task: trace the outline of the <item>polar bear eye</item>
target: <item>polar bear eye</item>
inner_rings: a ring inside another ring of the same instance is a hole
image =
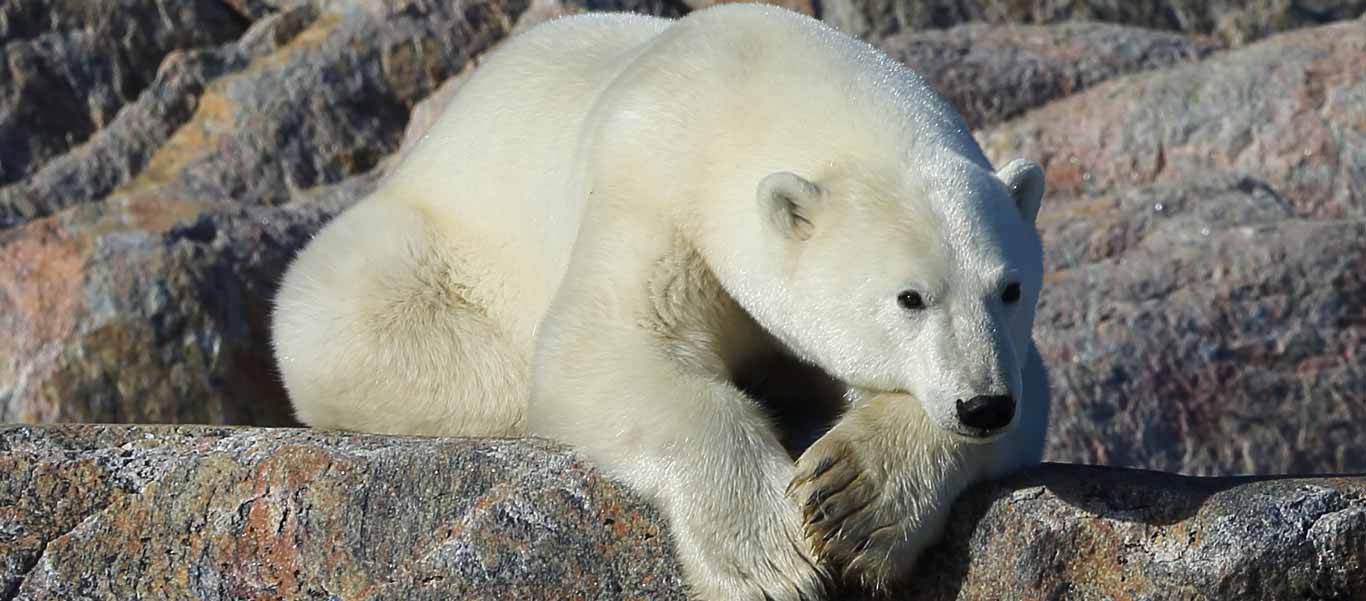
[[[1008,304],[1013,304],[1019,301],[1021,294],[1020,285],[1017,283],[1012,283],[1007,285],[1002,294],[1002,301]]]
[[[898,295],[897,300],[901,307],[908,310],[921,310],[925,308],[925,303],[923,298],[918,292],[909,290],[903,292]]]

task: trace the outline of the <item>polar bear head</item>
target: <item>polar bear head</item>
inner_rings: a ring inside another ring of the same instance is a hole
[[[940,156],[934,166],[900,176],[880,178],[850,172],[810,180],[784,171],[764,177],[758,187],[759,209],[767,231],[763,245],[778,280],[769,292],[780,297],[781,310],[763,310],[766,326],[804,358],[854,388],[908,393],[918,399],[934,425],[972,441],[987,441],[1010,429],[1017,417],[1025,361],[1043,274],[1041,246],[1035,223],[1045,185],[1041,168],[1029,160],[1016,160],[994,174],[978,161]]]

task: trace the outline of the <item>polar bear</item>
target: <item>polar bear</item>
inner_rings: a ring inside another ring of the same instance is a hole
[[[885,588],[906,575],[916,556],[938,534],[951,501],[966,485],[1040,460],[1048,398],[1031,332],[1042,276],[1041,246],[1034,223],[1043,192],[1043,174],[1035,163],[1018,159],[995,172],[956,112],[917,76],[869,46],[804,16],[772,7],[724,4],[675,20],[620,14],[575,15],[534,28],[495,51],[451,101],[441,118],[373,193],[323,228],[287,270],[273,318],[273,339],[282,375],[300,420],[315,427],[427,435],[540,436],[566,442],[662,509],[693,597],[710,600],[821,600],[844,581]]]

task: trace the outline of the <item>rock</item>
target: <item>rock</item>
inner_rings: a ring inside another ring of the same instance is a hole
[[[0,95],[0,185],[11,183],[31,173],[47,160],[70,149],[113,120],[120,109],[140,95],[153,80],[159,64],[172,51],[216,45],[240,36],[246,25],[242,18],[219,2],[208,0],[115,0],[99,3],[16,0],[0,5],[0,41],[5,59],[0,62],[0,81],[6,82]]]
[[[67,421],[192,423],[283,425],[294,423],[269,353],[268,318],[274,291],[289,258],[331,213],[326,203],[274,208],[221,207],[184,202],[155,195],[136,195],[43,219],[0,233],[0,273],[15,274],[0,283],[0,345],[0,422]]]
[[[16,225],[57,211],[65,207],[91,202],[104,196],[128,181],[145,166],[148,160],[172,134],[192,116],[205,87],[215,78],[242,68],[253,58],[253,53],[243,52],[233,43],[219,47],[172,53],[166,58],[152,82],[136,100],[124,106],[110,122],[68,152],[48,161],[23,181],[0,189],[0,227]],[[279,15],[265,21],[257,31],[295,22],[293,15]],[[257,52],[264,53],[263,45],[257,44]]]
[[[1050,272],[1039,310],[1038,340],[1052,373],[1055,407],[1048,457],[1059,460],[1134,466],[1201,474],[1366,471],[1366,455],[1358,434],[1366,409],[1366,225],[1366,22],[1354,22],[1279,36],[1199,63],[1111,81],[1051,104],[983,133],[984,145],[996,160],[1026,155],[1044,162],[1051,190],[1040,218]]]
[[[411,107],[473,57],[507,34],[526,0],[473,0],[456,4],[401,0],[387,3],[316,8],[305,3],[262,18],[239,38],[222,45],[169,55],[151,86],[86,144],[48,163],[33,177],[0,190],[0,228],[118,193],[156,188],[185,200],[240,203],[251,205],[284,203],[296,190],[331,184],[370,170],[397,148]],[[156,15],[145,6],[128,13]]]
[[[975,129],[1008,119],[1046,103],[1080,91],[1117,76],[1198,61],[1221,46],[1210,39],[1100,23],[1069,23],[1057,25],[1039,26],[969,24],[940,31],[907,31],[879,41],[878,46],[925,77],[961,111],[969,126]]]
[[[1300,217],[1329,218],[1359,216],[1366,187],[1366,124],[1366,24],[1364,20],[1282,35],[1252,46],[1216,56],[1204,62],[1117,81],[1059,101],[1023,119],[983,134],[983,145],[994,153],[1015,153],[1040,159],[1048,172],[1050,191],[1054,194],[1096,196],[1161,180],[1175,180],[1226,168],[1256,174],[1284,193]]]
[[[944,539],[916,569],[922,576],[904,598],[911,600],[1140,599],[1261,600],[1366,599],[1366,477],[1284,478],[1195,478],[1163,473],[1047,463],[1040,468],[972,489],[957,503]]]
[[[1014,0],[933,0],[918,2],[902,2],[895,0],[827,0],[821,3],[821,17],[836,27],[855,35],[877,39],[905,30],[944,28],[971,22],[1044,24],[1068,21],[1094,21],[1122,24],[1151,29],[1216,35],[1229,44],[1237,45],[1287,30],[1356,18],[1366,12],[1366,0],[1250,1],[1240,0],[1162,0],[1151,2],[1117,2],[1113,0],[1060,0],[1045,2],[1021,2]]]
[[[0,591],[17,600],[154,597],[163,599],[324,598],[365,599],[684,599],[664,524],[653,509],[561,447],[542,441],[407,438],[297,430],[71,425],[0,429]],[[958,502],[945,541],[927,554],[913,588],[896,598],[914,600],[1067,598],[1348,599],[1366,596],[1366,478],[1284,479],[1206,479],[1084,466],[1049,465],[1002,482],[979,485]]]
[[[814,16],[816,13],[816,0],[765,0],[761,3],[774,5],[805,14]],[[697,10],[720,4],[745,0],[682,0],[691,10]]]
[[[485,441],[382,437],[290,430],[69,426],[50,428],[0,428],[0,558],[0,589],[7,599],[131,598],[186,599],[506,599],[629,598],[682,599],[680,583],[656,514],[566,450],[539,441]]]

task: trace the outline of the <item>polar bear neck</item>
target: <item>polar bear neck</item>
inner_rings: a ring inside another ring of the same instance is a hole
[[[727,293],[688,236],[676,234],[670,250],[658,260],[647,279],[649,305],[639,322],[680,367],[710,377],[721,374],[767,412],[779,427],[781,441],[794,459],[836,420],[845,407],[846,386],[812,363],[798,359],[791,350],[775,338]]]

